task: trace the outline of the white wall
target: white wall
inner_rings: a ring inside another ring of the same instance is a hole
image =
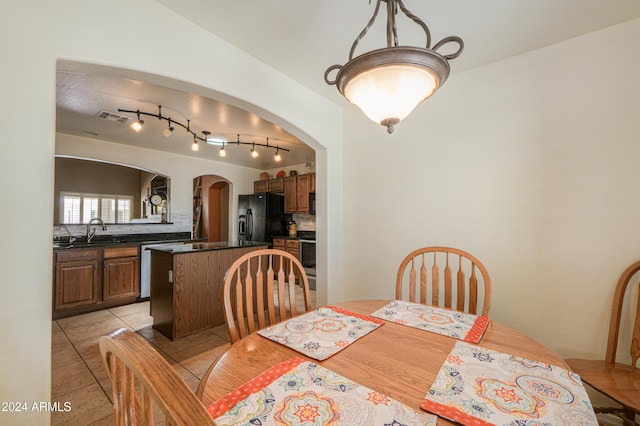
[[[342,116],[339,108],[288,78],[206,32],[151,0],[128,1],[116,0],[106,3],[77,0],[46,1],[33,0],[28,2],[11,2],[0,15],[0,50],[3,56],[0,84],[0,124],[2,128],[0,172],[5,198],[1,209],[0,232],[3,242],[0,248],[0,401],[49,401],[50,389],[52,234],[53,172],[55,137],[55,83],[56,61],[61,59],[129,70],[130,76],[144,75],[149,82],[198,92],[249,110],[285,128],[317,150],[318,190],[326,194],[317,201],[324,212],[321,225],[326,236],[318,241],[318,260],[328,266],[317,279],[325,284],[318,301],[342,298],[342,188]],[[0,424],[25,425],[49,424],[50,416],[47,412],[10,414],[1,412]],[[191,184],[186,172],[171,184],[183,187]],[[175,195],[177,206],[183,205],[185,195]]]
[[[640,51],[635,44],[640,38],[640,20],[636,20],[465,73],[454,74],[434,97],[422,105],[389,136],[383,127],[370,123],[354,106],[345,112],[344,230],[345,298],[392,298],[396,271],[403,257],[418,246],[453,245],[471,252],[487,266],[493,281],[492,318],[534,337],[563,356],[604,357],[612,295],[619,274],[639,257],[640,199],[638,195],[640,136]]]

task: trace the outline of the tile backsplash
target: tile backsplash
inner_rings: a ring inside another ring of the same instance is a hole
[[[296,222],[296,228],[301,231],[316,231],[316,226],[315,215],[303,214],[293,214],[292,216],[294,221]]]
[[[115,224],[107,225],[107,230],[104,232],[98,224],[91,225],[96,229],[96,235],[115,235],[138,234],[146,234],[182,232],[192,232],[191,214],[172,214],[173,223],[143,224]],[[53,238],[66,238],[70,234],[65,230],[65,226],[74,237],[81,237],[86,235],[87,225],[54,225],[53,230]]]

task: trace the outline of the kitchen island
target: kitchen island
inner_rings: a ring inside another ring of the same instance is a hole
[[[238,242],[227,242],[168,244],[149,249],[151,253],[151,275],[150,308],[153,319],[153,328],[173,340],[205,329],[225,324],[222,299],[222,286],[225,274],[230,265],[239,257],[253,250],[268,248],[269,243],[240,241]]]

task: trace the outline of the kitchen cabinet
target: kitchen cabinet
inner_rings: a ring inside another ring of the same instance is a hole
[[[139,252],[139,246],[132,246],[77,248],[70,248],[54,250],[53,303],[53,320],[135,302],[139,294],[140,285]]]
[[[300,260],[299,244],[300,244],[298,239],[278,238],[273,238],[273,248],[279,250],[286,251],[296,257],[296,259]],[[279,263],[277,258],[274,262],[274,270],[277,272],[279,269]],[[285,269],[284,267],[285,274],[289,274],[289,265],[285,263]]]
[[[55,262],[54,311],[67,309],[78,308],[95,305],[98,301],[98,290],[99,272],[98,268],[99,258],[99,251],[96,249],[87,249],[81,250],[75,250],[55,253]]]
[[[286,240],[282,238],[274,238],[273,241],[273,248],[276,249],[286,251]]]
[[[254,184],[254,193],[264,192],[268,192],[269,188],[269,181],[267,180],[261,180],[259,181],[255,181]]]
[[[140,261],[138,251],[138,247],[124,247],[122,248],[105,248],[103,254],[104,261],[103,272],[103,286],[102,301],[111,301],[126,298],[137,298],[139,289]]]
[[[258,181],[254,181],[254,193],[265,192],[280,193],[284,193],[284,178],[274,178],[276,179],[262,180]]]
[[[299,260],[299,239],[275,238],[273,240],[273,248],[281,250],[286,251],[293,255]]]
[[[291,176],[284,178],[285,213],[309,213],[309,193],[315,191],[315,174],[306,174],[302,175]]]
[[[283,193],[284,191],[284,178],[275,178],[277,179],[272,179],[268,180],[268,191],[274,193]]]

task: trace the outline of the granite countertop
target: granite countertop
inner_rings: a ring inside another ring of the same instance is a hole
[[[249,247],[269,246],[269,243],[265,242],[241,241],[228,241],[224,242],[209,242],[195,243],[173,244],[169,243],[154,247],[147,248],[152,251],[156,251],[168,253],[180,254],[216,250]]]
[[[116,246],[129,246],[142,245],[156,243],[183,243],[189,241],[193,241],[190,236],[189,232],[179,232],[175,233],[139,234],[107,235],[96,235],[89,244],[84,237],[77,238],[73,243],[69,243],[68,237],[53,241],[53,250],[81,248],[103,247]]]

